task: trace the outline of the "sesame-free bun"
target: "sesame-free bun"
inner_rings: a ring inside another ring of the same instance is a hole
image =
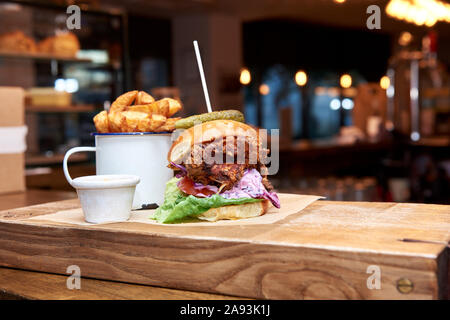
[[[203,220],[212,221],[210,222],[221,220],[232,220],[250,218],[260,216],[266,213],[268,209],[269,205],[269,200],[263,200],[263,201],[248,203],[237,205],[230,205],[216,208],[212,208],[198,216],[199,219]]]
[[[240,138],[244,138],[256,141],[258,141],[258,134],[256,130],[247,124],[241,122],[230,120],[215,120],[202,123],[194,126],[182,132],[182,133],[173,144],[168,154],[168,158],[169,162],[177,163],[189,153],[193,145],[206,143],[225,138],[229,136]]]

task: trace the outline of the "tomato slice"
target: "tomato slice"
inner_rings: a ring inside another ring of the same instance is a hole
[[[181,191],[185,192],[184,193],[198,197],[202,197],[203,198],[211,196],[216,193],[218,192],[218,188],[214,186],[199,184],[201,183],[195,183],[192,179],[187,176],[184,176],[177,184]]]

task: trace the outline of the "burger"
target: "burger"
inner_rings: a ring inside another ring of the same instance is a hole
[[[169,167],[174,170],[176,176],[167,182],[164,203],[157,209],[153,218],[162,223],[177,223],[200,219],[210,221],[215,221],[225,219],[237,219],[255,217],[265,214],[270,206],[280,207],[280,202],[270,183],[267,178],[267,168],[264,163],[269,150],[262,147],[262,142],[257,130],[241,122],[230,120],[215,120],[198,124],[182,132],[174,142],[168,154]]]

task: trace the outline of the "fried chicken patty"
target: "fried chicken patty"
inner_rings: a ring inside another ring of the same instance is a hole
[[[232,188],[243,176],[246,170],[251,169],[256,169],[261,173],[263,184],[269,192],[274,189],[267,178],[265,165],[259,162],[259,155],[255,154],[253,158],[249,156],[251,152],[259,152],[255,141],[245,141],[245,149],[240,151],[235,142],[227,147],[226,142],[222,140],[212,142],[194,145],[190,154],[190,160],[183,163],[187,171],[187,176],[196,182],[206,185],[214,185],[218,187],[222,190],[227,190]],[[205,162],[204,155],[206,154],[213,158],[218,149],[221,154],[215,159],[220,161],[211,161]],[[245,156],[239,161],[245,163],[237,163],[238,152],[245,152]],[[230,163],[230,157],[234,160]]]

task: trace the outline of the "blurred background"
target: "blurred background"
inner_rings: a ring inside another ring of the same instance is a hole
[[[95,144],[90,132],[96,131],[91,118],[122,93],[133,89],[144,90],[156,97],[170,96],[181,100],[184,106],[181,116],[207,112],[192,44],[193,39],[199,42],[213,110],[238,109],[245,113],[247,123],[269,129],[280,129],[280,171],[269,179],[279,191],[326,196],[329,200],[450,203],[450,2],[442,0],[145,0],[120,1],[94,0],[72,1],[55,0],[51,1],[0,1],[0,87],[24,87],[24,123],[28,128],[27,149],[23,156],[26,187],[32,189],[71,190],[62,173],[61,163],[65,151],[74,146]],[[71,175],[95,174],[94,158],[87,153],[72,156]],[[67,7],[74,3],[81,8],[80,28],[67,32]],[[19,110],[7,111],[6,116]]]

